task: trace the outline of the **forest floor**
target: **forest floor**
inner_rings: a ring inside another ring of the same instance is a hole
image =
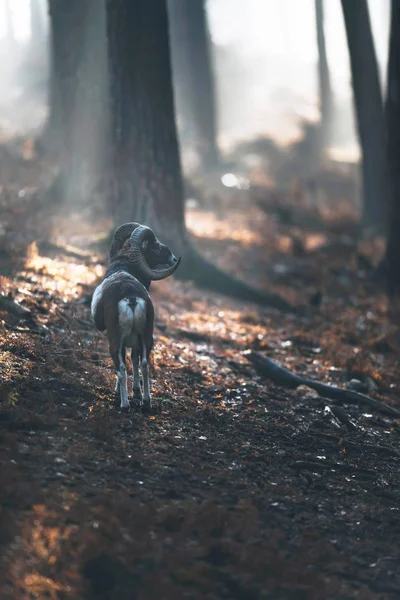
[[[258,286],[276,291],[305,308],[301,314],[289,315],[220,296],[171,279],[151,286],[156,312],[152,415],[122,414],[113,399],[114,377],[105,337],[94,330],[89,308],[91,294],[106,265],[106,256],[87,249],[87,234],[75,219],[65,223],[64,242],[37,250],[34,244],[22,264],[2,261],[0,291],[31,312],[22,316],[0,311],[0,599],[86,599],[107,600],[200,599],[389,599],[400,598],[400,421],[356,405],[339,405],[306,390],[288,390],[261,377],[246,358],[245,350],[256,349],[297,373],[345,387],[353,377],[361,381],[372,396],[400,409],[399,329],[388,320],[385,296],[369,282],[373,245],[354,243],[349,222],[301,232],[271,217],[255,206],[232,208],[229,220],[201,209],[189,210],[188,223],[202,252],[228,270]]]

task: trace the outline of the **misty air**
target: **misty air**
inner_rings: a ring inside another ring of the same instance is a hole
[[[399,555],[400,291],[400,0],[0,0],[0,600],[246,600],[391,600],[400,597]]]

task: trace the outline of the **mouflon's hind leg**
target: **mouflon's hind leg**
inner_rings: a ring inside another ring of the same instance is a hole
[[[116,369],[116,377],[114,395],[115,402],[118,403],[120,400],[121,393],[120,388],[120,379],[118,376],[118,367],[115,365]],[[126,350],[123,346],[122,349],[121,353],[123,362],[125,363]],[[115,360],[114,363],[115,364]]]
[[[133,389],[132,398],[134,402],[140,406],[142,405],[142,396],[140,384],[139,361],[139,349],[137,344],[131,348],[131,356],[133,372]]]
[[[110,342],[110,353],[114,363],[116,369],[117,377],[118,378],[117,383],[116,390],[119,389],[120,399],[120,407],[123,409],[128,409],[130,406],[128,397],[127,382],[127,374],[125,362],[125,348],[121,342],[118,346],[115,344]]]
[[[143,352],[141,364],[141,367],[143,379],[143,410],[146,412],[150,412],[152,404],[152,399],[150,390],[149,369],[148,359],[146,346],[143,343]]]

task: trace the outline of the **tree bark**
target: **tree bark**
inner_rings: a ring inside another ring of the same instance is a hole
[[[342,0],[342,6],[349,50],[357,126],[362,155],[362,186],[363,208],[363,225],[375,229],[382,229],[384,222],[384,207],[386,192],[385,154],[385,137],[383,105],[376,58],[368,10],[367,0]]]
[[[72,116],[74,112],[74,105],[76,97],[77,75],[81,58],[84,36],[84,24],[87,14],[87,1],[73,0],[67,3],[62,0],[49,0],[50,34],[50,75],[49,98],[49,114],[42,140],[48,151],[60,153],[68,147],[71,134]],[[72,36],[75,41],[71,43]]]
[[[30,47],[32,52],[36,54],[42,54],[45,49],[45,30],[44,23],[41,6],[41,0],[30,0],[30,11],[31,33]]]
[[[51,31],[51,66],[49,104],[50,108],[49,117],[41,140],[44,148],[48,153],[57,155],[62,170],[53,190],[62,202],[81,203],[88,198],[104,165],[105,132],[107,127],[107,114],[105,98],[107,93],[107,63],[105,13],[103,0],[49,0]]]
[[[330,141],[332,121],[333,101],[326,47],[324,28],[324,9],[323,0],[315,0],[316,24],[318,52],[318,69],[319,89],[320,111],[320,149],[322,155]]]
[[[386,252],[381,266],[386,276],[386,280],[389,296],[400,296],[400,3],[392,0],[389,51],[388,78],[388,86],[385,115],[386,119],[387,141],[388,189],[388,210],[387,243]]]
[[[178,108],[184,119],[192,121],[194,126],[194,136],[197,141],[202,169],[210,171],[214,170],[221,164],[217,141],[217,115],[213,69],[206,11],[203,0],[168,0],[168,8],[170,24],[172,63],[175,88]]]
[[[106,0],[110,80],[112,171],[111,199],[116,225],[129,221],[137,221],[152,227],[163,242],[168,244],[176,255],[182,255],[182,261],[177,273],[177,277],[194,280],[201,286],[240,298],[289,310],[291,306],[278,296],[255,290],[209,263],[194,250],[186,230],[184,216],[184,201],[181,168],[174,114],[166,0]]]
[[[112,198],[115,220],[119,223],[132,220],[133,214],[137,221],[155,226],[159,230],[167,224],[172,240],[184,237],[185,231],[181,169],[174,117],[169,51],[167,14],[165,0],[106,0],[110,75],[111,127],[113,157]]]

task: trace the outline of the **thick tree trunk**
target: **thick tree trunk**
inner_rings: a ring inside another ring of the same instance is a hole
[[[162,230],[171,242],[185,237],[182,182],[180,161],[174,116],[168,37],[168,24],[165,0],[106,0],[107,14],[107,30],[109,49],[111,104],[111,120],[113,153],[112,201],[116,223],[135,220]]]
[[[388,75],[388,88],[386,104],[387,142],[388,182],[388,220],[386,253],[381,266],[385,272],[389,296],[400,296],[400,4],[397,0],[392,1]]]
[[[217,143],[217,116],[214,80],[210,43],[204,0],[168,0],[168,8],[170,20],[172,63],[178,110],[187,121],[192,120],[194,127],[194,136],[197,141],[197,148],[200,156],[202,168],[206,170],[214,170],[220,163],[220,156]]]
[[[367,4],[367,0],[342,0],[342,6],[349,50],[358,134],[360,142],[362,155],[362,181],[363,215],[364,226],[376,229],[383,227],[384,204],[386,200],[385,143],[383,105],[376,58]]]
[[[276,306],[287,311],[291,307],[278,296],[255,290],[209,263],[194,250],[190,242],[185,228],[183,187],[174,112],[168,32],[167,5],[165,0],[106,0],[110,79],[112,143],[112,191],[111,198],[116,225],[132,220],[149,225],[174,252],[182,256],[182,262],[176,276],[186,279],[192,279],[200,285],[239,298]]]
[[[49,117],[43,135],[42,142],[46,152],[57,154],[62,170],[56,184],[56,193],[61,201],[77,203],[85,201],[90,194],[104,165],[105,134],[107,123],[107,114],[105,98],[108,91],[105,13],[103,0],[55,0],[50,0],[51,46],[51,68],[49,101],[50,109]]]
[[[318,52],[318,69],[319,89],[320,111],[320,149],[322,155],[330,141],[332,121],[333,101],[326,47],[324,29],[324,11],[323,0],[315,0],[316,24]]]

